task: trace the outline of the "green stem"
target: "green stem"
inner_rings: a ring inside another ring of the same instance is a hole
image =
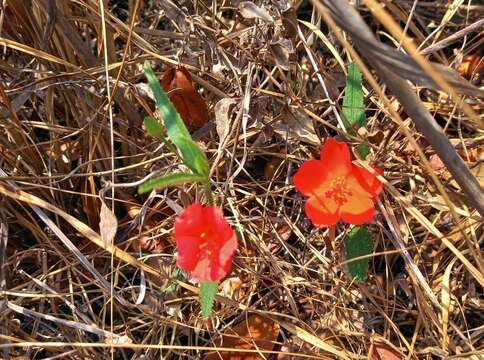
[[[211,185],[210,180],[207,179],[206,183],[205,181],[204,184],[205,192],[207,199],[208,204],[210,205],[214,205],[214,200],[211,188]]]

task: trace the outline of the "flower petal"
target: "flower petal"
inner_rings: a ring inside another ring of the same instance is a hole
[[[213,206],[204,207],[200,203],[196,203],[189,206],[180,214],[175,222],[174,236],[177,244],[178,252],[177,265],[185,271],[191,272],[192,278],[202,281],[217,281],[223,278],[230,270],[232,262],[232,257],[237,248],[237,239],[235,233],[225,218],[221,209]]]
[[[342,213],[341,216],[343,220],[350,224],[357,225],[359,225],[372,222],[375,211],[374,207],[371,208],[369,208],[366,212],[358,214]]]
[[[235,232],[233,230],[225,218],[222,209],[211,206],[213,207],[208,207],[204,209],[205,213],[204,214],[213,226],[213,231],[218,234],[220,239],[224,242],[231,238]]]
[[[318,227],[331,226],[336,224],[340,218],[338,206],[332,200],[328,199],[330,201],[323,202],[315,196],[311,196],[307,201],[305,205],[305,210],[306,214],[310,219],[315,226]]]
[[[320,160],[324,165],[325,171],[331,173],[331,178],[334,178],[347,175],[351,170],[350,152],[347,143],[337,141],[330,137],[324,144],[321,149]]]
[[[179,236],[199,236],[206,224],[203,211],[204,211],[202,204],[198,203],[193,203],[180,213],[175,222],[174,231],[175,239]]]
[[[231,269],[232,263],[231,258],[223,264],[219,263],[218,259],[215,257],[211,257],[202,255],[191,272],[191,277],[199,281],[212,281],[217,282],[224,278]]]
[[[213,222],[214,230],[218,236],[219,242],[217,250],[218,257],[215,257],[212,267],[211,275],[212,281],[217,281],[226,276],[231,269],[232,263],[232,258],[238,247],[238,241],[235,233],[226,220],[221,209],[214,207],[210,207],[211,215],[213,218]]]
[[[351,189],[352,194],[355,196],[360,196],[368,198],[372,198],[375,197],[373,192],[370,190],[372,190],[368,185],[364,179],[359,174],[356,166],[353,166],[352,172],[346,177],[346,182],[347,186]]]
[[[218,258],[219,262],[222,266],[224,266],[228,263],[230,263],[233,255],[237,249],[238,243],[237,238],[234,231],[232,229],[232,235],[227,241],[226,239],[224,243],[222,246],[219,250],[219,254]]]
[[[375,211],[374,204],[371,197],[367,196],[363,193],[354,192],[353,195],[348,198],[348,202],[344,204],[341,208],[341,218],[345,221],[351,224],[357,225],[371,222]]]
[[[325,194],[330,188],[322,186],[315,190],[307,201],[311,201],[314,206],[322,210],[327,213],[335,214],[339,212],[340,205],[335,202],[334,198],[325,196]]]
[[[325,179],[328,173],[325,169],[325,167],[321,161],[317,160],[312,160],[306,161],[299,167],[293,178],[294,184],[298,191],[306,195],[307,195],[319,186]]]
[[[199,260],[200,254],[200,237],[190,236],[175,236],[178,251],[177,260],[177,266],[186,271],[193,271],[197,264]]]
[[[217,282],[224,278],[230,271],[232,267],[232,261],[228,261],[223,265],[214,266],[212,267],[210,277],[211,275],[211,281],[213,281]]]
[[[202,257],[197,263],[195,267],[191,272],[191,277],[196,280],[201,281],[217,281],[220,279],[213,279],[211,275],[213,267],[211,265],[210,260],[206,257]]]
[[[381,192],[383,188],[382,182],[372,173],[364,168],[354,165],[353,164],[352,174],[358,181],[361,186],[369,193],[374,197],[378,196]],[[383,174],[383,170],[375,166],[372,166],[378,176]]]

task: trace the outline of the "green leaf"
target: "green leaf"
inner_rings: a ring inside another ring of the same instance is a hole
[[[356,63],[351,63],[348,68],[348,75],[345,90],[345,95],[343,99],[343,111],[345,124],[348,130],[352,130],[356,132],[360,127],[366,127],[366,119],[364,105],[364,96],[362,88],[362,76]]]
[[[152,117],[145,117],[144,120],[144,125],[149,135],[163,141],[165,140],[166,132],[162,124],[156,119]]]
[[[180,139],[179,141],[178,148],[184,161],[184,164],[194,172],[208,179],[209,175],[209,168],[208,161],[204,153],[200,149],[197,144],[190,139]]]
[[[345,90],[345,95],[343,99],[343,121],[348,133],[353,136],[356,136],[359,128],[362,127],[366,128],[366,119],[364,105],[364,95],[362,85],[362,75],[356,63],[351,63],[348,68],[348,75]],[[357,148],[359,154],[364,159],[370,154],[370,148],[365,144],[361,144]]]
[[[170,186],[180,185],[189,182],[199,182],[203,183],[207,180],[205,177],[197,174],[187,173],[175,173],[155,178],[144,183],[138,187],[138,193],[141,194],[148,192],[154,189],[158,189]]]
[[[144,70],[151,89],[155,97],[160,116],[162,120],[168,136],[180,153],[183,161],[193,172],[206,177],[208,182],[209,168],[208,161],[204,153],[192,139],[186,127],[177,111],[161,87],[158,80],[147,60],[144,64]],[[158,138],[163,137],[163,129],[160,129],[161,125],[156,119],[150,118],[146,118],[145,123],[148,133],[153,136]]]
[[[178,138],[187,138],[191,139],[189,132],[184,124],[175,108],[161,87],[158,80],[151,67],[148,61],[145,61],[144,66],[145,76],[146,76],[156,101],[160,115],[167,130],[168,135],[172,141],[176,144]]]
[[[169,285],[165,287],[160,290],[160,293],[165,295],[176,291],[181,287],[177,284],[176,280],[182,281],[186,281],[186,278],[184,273],[181,269],[177,267],[173,273],[171,280],[169,283]]]
[[[366,159],[366,158],[370,153],[370,149],[368,145],[364,144],[361,144],[357,146],[357,150],[362,159]]]
[[[214,282],[201,282],[200,285],[200,299],[202,315],[206,320],[211,314],[215,298],[218,288],[218,283]]]
[[[168,140],[166,130],[162,124],[159,120],[152,117],[144,117],[144,125],[149,135],[158,139],[164,143],[170,151],[177,153],[177,148]]]
[[[353,259],[359,257],[368,255],[373,252],[373,239],[371,233],[366,226],[360,226],[352,229],[347,235],[345,240],[346,250],[346,257],[349,262],[347,263],[349,272],[352,278],[357,282],[364,282],[367,277],[368,264],[369,260],[368,258],[351,261]]]

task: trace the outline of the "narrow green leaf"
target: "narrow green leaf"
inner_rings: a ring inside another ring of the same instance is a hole
[[[364,106],[364,95],[362,85],[362,75],[356,63],[351,63],[348,68],[348,75],[345,90],[345,95],[343,99],[343,121],[348,133],[353,136],[356,136],[359,128],[362,127],[366,128],[366,118]],[[357,147],[358,154],[364,159],[369,155],[370,149],[366,144],[362,144]]]
[[[368,264],[369,260],[368,258],[351,261],[352,259],[368,255],[373,252],[373,239],[371,233],[366,226],[359,226],[352,229],[347,235],[345,240],[346,250],[346,257],[349,262],[347,263],[349,272],[352,278],[357,282],[364,282],[367,277]]]
[[[161,87],[158,80],[151,67],[148,61],[145,61],[144,66],[144,71],[154,96],[162,119],[167,130],[168,135],[173,142],[177,145],[177,139],[182,138],[186,138],[191,139],[190,135],[187,129],[173,105]]]
[[[144,125],[149,135],[150,135],[158,139],[165,144],[170,151],[177,153],[177,148],[169,140],[167,136],[166,130],[162,124],[159,120],[152,117],[144,117]]]
[[[357,150],[362,159],[366,159],[366,158],[370,153],[370,149],[368,145],[364,144],[361,144],[357,146]]]
[[[166,136],[166,132],[162,124],[156,119],[152,117],[145,117],[144,120],[144,125],[149,135],[158,139],[164,141]]]
[[[186,127],[177,111],[161,87],[148,61],[144,62],[144,70],[151,89],[155,97],[160,116],[166,129],[167,135],[180,152],[182,159],[186,166],[196,173],[205,176],[208,180],[209,170],[209,166],[208,161],[205,155],[198,146],[192,139]],[[145,123],[148,132],[153,136],[159,138],[163,136],[163,132],[160,128],[161,124],[152,118],[146,118]]]
[[[176,291],[181,287],[176,282],[177,280],[182,281],[186,281],[186,278],[184,273],[181,269],[177,267],[173,273],[171,279],[171,280],[168,285],[160,290],[160,293],[166,295]]]
[[[364,96],[362,88],[362,76],[356,63],[351,63],[348,68],[348,75],[345,90],[345,95],[343,99],[343,112],[345,119],[347,130],[352,130],[356,132],[360,127],[366,127],[366,119],[364,105]]]
[[[214,282],[201,282],[200,285],[200,301],[201,305],[202,315],[206,320],[211,314],[215,298],[218,288],[218,283]]]
[[[206,181],[205,177],[197,174],[187,173],[175,173],[155,178],[144,183],[138,187],[138,193],[141,194],[148,192],[154,189],[158,189],[171,186],[180,185],[189,182],[200,182],[202,183]]]
[[[197,144],[190,139],[180,139],[178,144],[178,148],[184,161],[184,164],[194,172],[208,179],[209,173],[209,168],[208,161],[204,153],[200,149]]]

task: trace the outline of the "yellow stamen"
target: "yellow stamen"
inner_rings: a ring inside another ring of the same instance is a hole
[[[339,176],[330,182],[329,190],[324,193],[327,198],[332,198],[340,207],[348,201],[348,197],[352,195],[352,193],[349,187],[346,183],[346,178],[343,176]]]

